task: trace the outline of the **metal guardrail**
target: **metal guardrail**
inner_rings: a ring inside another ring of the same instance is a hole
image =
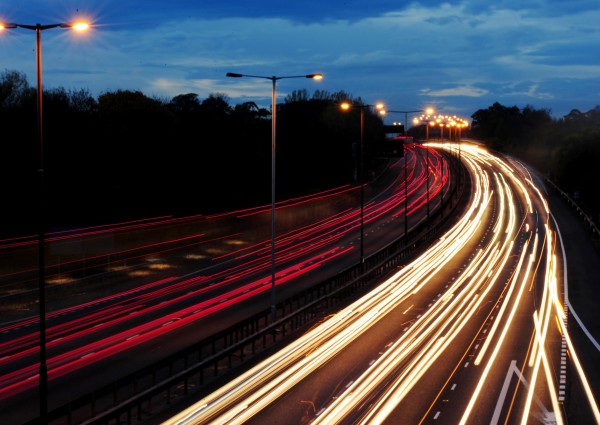
[[[459,199],[459,202],[445,202],[442,208],[431,215],[429,223],[423,222],[408,235],[397,240],[365,259],[363,267],[358,264],[319,284],[305,290],[277,304],[277,319],[273,324],[270,307],[204,340],[149,367],[144,368],[109,385],[79,398],[48,413],[49,424],[133,424],[143,422],[175,401],[201,389],[206,390],[209,385],[237,367],[248,364],[260,354],[288,341],[301,330],[323,318],[336,307],[349,303],[372,288],[384,276],[395,270],[426,247],[435,235],[450,224],[448,220],[452,212],[464,205],[470,183],[468,178],[463,178],[460,188],[454,180],[448,199]],[[447,159],[457,164],[463,174],[464,167],[451,155],[446,155]],[[27,424],[37,424],[36,419]]]
[[[591,232],[593,236],[600,237],[600,231],[594,221],[574,200],[565,192],[556,185],[551,179],[545,178],[545,181],[551,185],[572,208],[574,208],[581,218],[582,218],[583,222]]]

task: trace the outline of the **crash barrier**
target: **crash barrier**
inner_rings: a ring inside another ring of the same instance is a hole
[[[592,218],[565,192],[557,186],[554,182],[547,178],[544,180],[553,187],[559,194],[578,214],[586,228],[586,229],[590,231],[593,237],[597,238],[600,237],[600,231]]]

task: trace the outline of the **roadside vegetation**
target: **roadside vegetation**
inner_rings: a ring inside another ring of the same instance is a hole
[[[537,109],[531,106],[520,108],[515,106],[507,107],[495,102],[490,108],[477,110],[472,116],[471,137],[485,142],[490,148],[513,155],[532,165],[566,192],[598,223],[600,222],[600,105],[585,113],[575,109],[565,116],[558,119],[552,117],[549,110]]]
[[[44,90],[43,105],[44,118],[45,208],[49,230],[166,215],[204,214],[270,203],[271,175],[271,112],[250,101],[232,106],[225,94],[215,93],[202,100],[196,93],[181,94],[170,99],[149,97],[139,91],[120,90],[102,93],[96,98],[84,89],[49,88]],[[361,104],[361,99],[344,92],[315,91],[311,96],[303,89],[291,93],[278,105],[277,126],[277,199],[284,199],[355,182],[360,121],[358,108],[345,112],[341,111],[337,102],[348,100]],[[0,167],[2,201],[0,237],[36,233],[40,204],[38,171],[40,158],[37,134],[36,92],[23,73],[7,70],[0,74],[0,112],[2,148]],[[365,118],[365,143],[378,142],[384,139],[383,124],[379,117],[367,111]],[[374,158],[365,158],[367,166],[374,166]]]
[[[85,89],[48,88],[44,92],[45,212],[48,230],[108,223],[165,215],[179,216],[211,213],[268,204],[270,200],[271,159],[271,112],[253,102],[231,105],[226,94],[214,93],[203,99],[194,93],[181,94],[169,99],[150,97],[139,91],[119,90],[93,96]],[[521,158],[549,177],[574,198],[596,221],[600,220],[600,201],[597,178],[600,167],[600,106],[586,112],[574,110],[560,119],[552,118],[550,111],[531,107],[508,107],[497,103],[473,114],[471,137],[484,141],[489,147]],[[296,90],[278,104],[277,127],[277,199],[281,200],[356,182],[357,175],[360,129],[359,108],[341,112],[339,102],[346,101],[362,104],[361,98],[342,91],[337,92]],[[40,153],[37,136],[36,92],[22,72],[7,70],[0,74],[0,110],[1,140],[0,171],[2,200],[0,237],[34,234],[38,228],[40,205],[39,163]],[[365,113],[365,177],[379,164],[369,148],[385,139],[383,121],[367,107]],[[414,126],[409,133],[419,139],[425,129]]]

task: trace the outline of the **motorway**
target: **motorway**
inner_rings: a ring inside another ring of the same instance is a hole
[[[262,207],[218,215],[174,219],[169,217],[51,233],[47,241],[47,284],[61,291],[50,292],[47,317],[50,407],[55,406],[180,349],[269,305],[270,280],[269,207]],[[359,190],[356,186],[347,186],[277,204],[277,296],[282,299],[357,263],[361,213],[356,201]],[[365,186],[364,225],[364,248],[367,255],[401,236],[404,229],[404,211],[406,207],[410,229],[427,219],[427,207],[433,211],[440,207],[442,194],[448,192],[449,165],[436,150],[415,145],[407,150],[407,168],[402,160],[396,160],[376,182]],[[0,419],[14,423],[31,417],[37,406],[39,334],[34,308],[29,305],[19,312],[14,308],[3,311],[0,334]],[[35,239],[21,238],[1,241],[0,254],[2,267],[0,279],[3,296],[19,291],[35,293]]]
[[[529,172],[517,162],[500,158],[475,145],[462,144],[461,158],[469,171],[473,190],[468,209],[462,218],[424,254],[391,276],[371,292],[310,330],[291,344],[167,421],[167,424],[305,423],[322,424],[352,423],[453,424],[566,424],[565,395],[567,386],[581,388],[582,423],[600,423],[600,413],[567,327],[563,300],[562,273],[564,261],[545,199]],[[447,145],[430,145],[438,149],[448,149]]]

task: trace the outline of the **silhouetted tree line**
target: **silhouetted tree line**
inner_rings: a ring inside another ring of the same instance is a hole
[[[102,93],[96,99],[85,89],[78,90],[44,89],[44,149],[47,225],[51,229],[95,224],[162,215],[184,215],[215,212],[269,203],[271,171],[271,112],[250,101],[232,106],[225,94],[216,93],[203,100],[195,93],[181,94],[168,100],[149,97],[139,91],[120,90]],[[357,143],[359,139],[358,109],[342,113],[336,102],[343,100],[362,101],[344,92],[315,91],[311,97],[305,90],[293,91],[277,109],[277,196],[279,200],[352,182],[355,178]],[[38,173],[40,152],[37,136],[36,93],[23,73],[8,70],[0,75],[0,120],[2,140],[0,171],[2,175],[2,236],[37,231],[40,197]],[[382,121],[367,111],[366,142],[384,139]],[[373,158],[366,158],[366,163],[374,167]]]
[[[490,108],[477,110],[472,116],[473,120],[471,133],[474,138],[482,140],[494,149],[514,155],[533,165],[540,171],[549,177],[573,197],[588,211],[596,221],[600,221],[600,131],[600,105],[585,113],[575,109],[560,119],[553,118],[548,110],[526,106],[520,110],[517,106],[507,107],[495,102]]]

